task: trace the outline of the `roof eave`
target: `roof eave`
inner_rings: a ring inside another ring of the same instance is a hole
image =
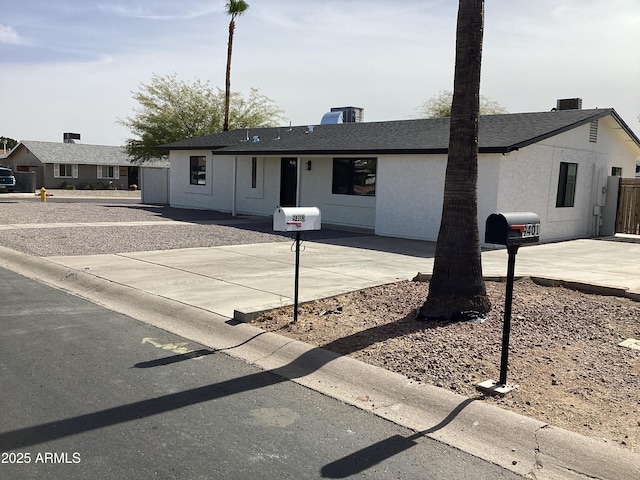
[[[615,109],[611,109],[611,115],[618,123],[625,132],[640,149],[640,139],[626,123],[618,114]]]
[[[520,149],[539,142],[574,129],[580,126],[591,122],[615,113],[614,109],[603,109],[602,111],[571,124],[564,125],[563,127],[547,132],[543,134],[512,145],[507,147],[508,151],[512,151]]]
[[[272,150],[235,150],[228,148],[225,148],[212,151],[213,155],[254,156],[312,156],[325,155],[323,156],[358,155],[374,156],[383,155],[438,154],[447,154],[448,149],[444,148],[432,149],[386,149],[382,150],[378,149],[313,149],[301,151],[299,150],[280,150],[276,151]]]

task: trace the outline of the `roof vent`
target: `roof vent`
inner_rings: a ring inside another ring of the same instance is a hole
[[[578,110],[582,108],[582,98],[570,98],[568,99],[558,99],[556,107],[557,110]]]
[[[329,112],[324,114],[321,120],[321,124],[338,124],[343,123],[343,112],[341,111],[337,111],[335,112]]]
[[[82,136],[78,133],[63,133],[63,143],[75,143],[74,139],[75,140],[80,140]]]
[[[259,136],[255,135],[257,136],[253,136],[252,139],[253,143],[256,143],[260,141]]]
[[[309,125],[308,127],[307,125],[307,130],[304,132],[308,134],[310,133],[313,133],[314,129],[314,126],[313,125]]]

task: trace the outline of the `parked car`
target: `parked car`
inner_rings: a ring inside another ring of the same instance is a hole
[[[15,188],[16,181],[12,171],[10,168],[0,167],[0,192],[6,191],[7,192],[13,192]]]

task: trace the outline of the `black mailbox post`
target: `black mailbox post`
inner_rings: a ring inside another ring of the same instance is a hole
[[[493,213],[487,218],[485,228],[485,243],[506,245],[508,253],[508,263],[502,343],[502,350],[500,372],[500,378],[497,384],[493,382],[484,382],[479,385],[478,389],[503,394],[511,390],[507,385],[507,371],[510,325],[515,267],[515,257],[520,245],[535,243],[539,242],[540,226],[540,220],[537,214],[530,212]]]

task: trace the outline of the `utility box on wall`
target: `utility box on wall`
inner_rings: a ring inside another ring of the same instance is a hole
[[[606,194],[605,204],[601,211],[602,215],[602,224],[597,226],[595,234],[597,236],[613,236],[616,232],[616,224],[621,177],[617,176],[609,176],[607,179]]]

